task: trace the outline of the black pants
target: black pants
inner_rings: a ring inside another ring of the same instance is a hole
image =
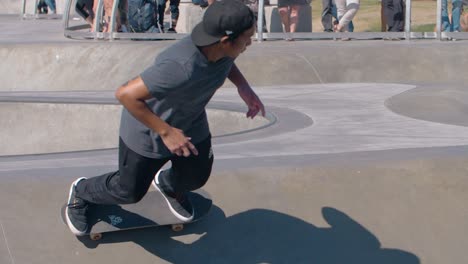
[[[99,176],[80,181],[77,187],[76,194],[79,197],[89,202],[97,204],[124,204],[135,203],[141,200],[148,190],[156,173],[164,164],[170,160],[172,164],[171,168],[162,172],[159,179],[161,184],[165,190],[175,193],[183,193],[201,188],[207,181],[211,173],[213,161],[213,156],[211,148],[211,136],[195,146],[199,152],[198,156],[192,155],[188,157],[181,157],[175,156],[164,159],[153,159],[142,156],[134,152],[127,147],[121,139],[119,143],[119,170]]]
[[[333,32],[333,28],[332,19],[333,18],[332,11],[333,4],[332,0],[322,0],[322,10],[321,21],[325,32]]]
[[[173,23],[177,23],[179,16],[179,8],[180,0],[169,0],[170,3],[171,17]],[[158,5],[158,22],[161,28],[164,28],[164,14],[166,6],[167,0],[159,0],[157,1]],[[175,24],[171,26],[175,28]]]
[[[389,32],[400,32],[404,30],[404,7],[403,0],[382,0],[383,2],[384,9],[384,13],[387,23]]]

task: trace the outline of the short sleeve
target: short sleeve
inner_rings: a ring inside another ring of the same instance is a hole
[[[159,61],[156,59],[155,63],[140,74],[140,76],[143,81],[148,88],[150,94],[157,99],[162,100],[169,94],[173,92],[177,91],[178,88],[183,86],[188,80],[188,75],[185,69],[181,64],[171,60],[167,60]]]

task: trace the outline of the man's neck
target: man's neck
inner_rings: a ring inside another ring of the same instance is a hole
[[[202,47],[199,48],[202,53],[207,59],[210,62],[215,62],[221,59],[225,56],[221,49],[219,48],[218,44],[215,44],[213,45]]]

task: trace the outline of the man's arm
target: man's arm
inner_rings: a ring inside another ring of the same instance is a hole
[[[253,118],[261,111],[262,116],[265,116],[265,112],[264,105],[252,89],[247,81],[236,65],[235,63],[234,63],[228,76],[229,80],[235,84],[238,90],[239,95],[245,102],[249,109],[246,115],[248,117]]]
[[[186,137],[181,130],[173,127],[168,124],[151,111],[145,101],[152,98],[152,96],[141,78],[137,77],[123,85],[116,91],[115,96],[118,101],[138,120],[156,133],[160,135],[164,143],[171,152],[179,156],[189,156],[191,151],[194,155],[199,155],[193,144],[190,142],[190,138]]]

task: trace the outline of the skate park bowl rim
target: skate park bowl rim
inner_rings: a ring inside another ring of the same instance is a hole
[[[117,147],[120,116],[122,109],[120,105],[103,104],[24,102],[4,102],[0,102],[2,127],[9,127],[0,133],[2,138],[0,156],[8,156],[55,153],[114,148]],[[244,108],[240,105],[232,104],[222,108],[218,105],[207,107],[208,120],[213,138],[224,138],[243,134],[266,128],[277,122],[274,114],[267,112],[263,118],[260,114],[255,119],[246,118]]]

